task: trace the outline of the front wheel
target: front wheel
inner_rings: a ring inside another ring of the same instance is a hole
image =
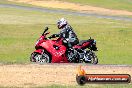
[[[42,53],[44,54],[40,54],[35,52],[31,54],[30,60],[31,62],[44,63],[51,63],[51,59],[48,53],[44,52]]]
[[[85,63],[98,64],[98,59],[94,52],[92,51],[87,51],[86,56],[86,57],[90,59],[90,61],[84,61]]]

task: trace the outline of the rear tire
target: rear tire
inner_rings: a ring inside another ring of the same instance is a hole
[[[89,61],[84,61],[85,63],[98,64],[98,59],[94,52],[91,51],[87,51],[87,55],[89,52],[90,54],[88,55],[91,59],[90,63]]]
[[[94,54],[96,53],[93,53],[91,61],[92,64],[98,64],[98,59],[96,55]]]

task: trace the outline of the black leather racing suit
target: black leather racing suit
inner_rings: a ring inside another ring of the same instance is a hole
[[[68,47],[66,48],[71,48],[75,45],[79,43],[79,41],[76,34],[75,33],[70,25],[66,25],[63,29],[62,28],[59,34],[54,34],[51,36],[56,37],[63,38],[68,41],[67,42]]]
[[[72,47],[77,44],[79,43],[79,41],[76,34],[75,33],[70,25],[66,25],[63,29],[62,28],[59,34],[53,34],[52,37],[54,37],[65,38],[63,39],[67,41],[67,43],[62,42],[64,43],[63,44],[67,47],[67,52],[66,50],[67,54],[68,56],[69,54],[68,59],[70,62],[71,62],[76,60],[77,59],[73,57],[77,55],[77,53],[75,53],[75,51]],[[73,52],[73,54],[69,53],[72,52]]]

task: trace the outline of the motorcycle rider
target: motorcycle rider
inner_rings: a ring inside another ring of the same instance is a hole
[[[72,47],[77,44],[79,43],[79,41],[77,37],[77,36],[73,30],[73,29],[69,24],[64,18],[60,18],[62,19],[58,20],[57,25],[58,29],[60,29],[60,33],[51,35],[50,37],[53,38],[57,37],[65,39],[63,41],[64,45],[68,48],[68,51],[74,51]],[[72,61],[73,58],[69,58],[68,56],[68,60],[71,61]]]

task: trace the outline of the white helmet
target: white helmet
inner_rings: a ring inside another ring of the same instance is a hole
[[[58,29],[61,29],[67,25],[69,23],[63,18],[61,18],[57,23]]]

